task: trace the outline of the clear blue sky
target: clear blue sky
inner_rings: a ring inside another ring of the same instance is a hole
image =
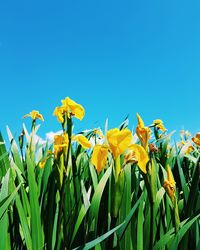
[[[60,104],[60,100],[68,96],[85,106],[86,114],[83,122],[75,121],[76,130],[103,126],[108,116],[110,127],[118,126],[128,114],[131,127],[136,125],[135,113],[139,112],[148,125],[155,119],[161,117],[169,131],[175,129],[179,132],[183,127],[195,133],[200,129],[200,22],[200,1],[176,1],[172,0],[164,1],[149,1],[139,0],[123,1],[68,0],[58,1],[26,0],[10,1],[0,1],[0,87],[1,91],[0,104],[0,129],[5,134],[5,126],[9,125],[14,134],[19,134],[22,122],[22,116],[33,109],[37,109],[43,114],[45,121],[41,128],[41,133],[56,131],[60,128],[56,118],[52,116],[53,109]]]

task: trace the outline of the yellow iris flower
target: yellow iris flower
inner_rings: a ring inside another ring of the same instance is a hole
[[[115,159],[125,151],[131,143],[132,139],[132,134],[130,130],[126,129],[120,130],[117,128],[113,129],[112,129],[107,132],[107,138],[109,146],[112,152]]]
[[[24,115],[23,119],[24,118],[31,117],[33,121],[34,120],[39,119],[43,121],[44,121],[44,119],[42,115],[36,110],[32,110],[29,114]]]
[[[166,168],[167,174],[167,180],[164,180],[164,187],[167,193],[171,199],[173,199],[175,195],[175,188],[176,182],[174,180],[172,172],[170,166],[167,166],[167,170]]]
[[[60,123],[64,123],[64,115],[66,111],[65,110],[61,105],[60,107],[56,107],[53,113],[53,115],[57,116],[57,118]]]
[[[132,139],[132,134],[130,130],[126,129],[121,130],[121,131],[117,128],[113,129],[112,129],[107,132],[107,138],[109,146],[103,145],[96,145],[94,148],[91,160],[93,164],[96,168],[98,173],[102,170],[103,170],[106,164],[107,159],[108,155],[108,151],[111,150],[112,153],[115,160],[118,156],[119,156],[124,153],[124,152],[128,147],[131,143]]]
[[[64,123],[65,121],[65,114],[67,114],[68,118],[71,118],[73,116],[80,120],[82,120],[84,116],[85,112],[84,108],[79,104],[72,100],[68,97],[65,98],[65,99],[61,101],[63,105],[55,108],[53,114],[53,115],[57,116],[57,118],[60,123]]]
[[[147,153],[143,147],[139,145],[135,144],[133,144],[129,146],[129,148],[130,152],[126,155],[125,156],[124,161],[125,159],[125,164],[130,163],[137,163],[138,166],[142,172],[146,174],[147,172],[146,166],[149,160],[149,157]]]
[[[142,145],[147,152],[148,148],[148,142],[150,138],[150,135],[151,131],[149,127],[145,127],[144,124],[143,120],[142,119],[139,114],[137,114],[138,124],[138,126],[136,128],[136,133],[141,142]]]
[[[46,163],[46,158],[44,158],[44,159],[40,161],[38,167],[39,165],[39,168],[43,169]]]
[[[153,121],[153,123],[157,129],[158,129],[164,132],[166,131],[166,129],[163,124],[163,121],[159,119],[157,119]]]
[[[63,134],[59,135],[55,135],[54,138],[54,152],[56,159],[58,156],[58,155],[62,153],[65,147],[66,148],[67,148],[69,143],[68,135],[65,131]]]
[[[62,106],[66,111],[68,115],[69,118],[71,118],[71,116],[75,116],[77,119],[82,120],[85,114],[85,110],[84,109],[81,105],[76,103],[76,102],[72,100],[68,97],[66,97],[62,102],[63,106]]]
[[[200,132],[199,132],[195,135],[196,136],[192,138],[192,140],[200,149]]]
[[[91,148],[91,144],[87,138],[85,136],[81,135],[77,135],[73,137],[72,140],[76,141],[85,149]]]

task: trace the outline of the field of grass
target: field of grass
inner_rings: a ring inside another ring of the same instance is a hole
[[[74,119],[82,120],[85,114],[84,107],[67,97],[54,111],[63,132],[55,135],[53,143],[41,144],[35,139],[39,128],[39,124],[43,119],[42,115],[36,110],[24,116],[32,120],[32,127],[28,129],[24,126],[22,132],[16,140],[8,127],[9,148],[5,146],[4,140],[0,134],[0,249],[4,250],[9,249],[94,249],[98,250],[109,249],[135,250],[178,249],[185,250],[189,249],[200,250],[200,194],[199,190],[200,162],[199,158],[200,150],[200,134],[191,135],[186,131],[181,131],[179,143],[172,143],[170,139],[171,135],[165,128],[162,120],[154,120],[151,125],[146,125],[141,117],[137,114],[138,124],[136,124],[136,131],[130,131],[127,119],[117,128],[108,128],[107,122],[104,129],[96,128],[77,134],[73,134],[73,123]]]

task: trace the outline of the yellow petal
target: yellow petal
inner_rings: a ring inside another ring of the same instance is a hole
[[[164,132],[166,131],[166,129],[163,124],[163,121],[159,119],[157,119],[153,121],[154,124],[157,128],[158,129]]]
[[[76,102],[72,100],[68,97],[67,97],[63,100],[62,101],[63,107],[65,107],[68,113],[68,115],[70,115],[71,117],[71,115],[76,117],[77,119],[82,120],[85,114],[85,110],[84,109],[81,105],[76,103]]]
[[[43,159],[43,160],[39,162],[39,166],[41,169],[44,168],[44,167],[46,163],[46,158]]]
[[[167,178],[169,179],[165,180],[164,181],[164,187],[167,193],[171,199],[173,199],[175,195],[175,184],[176,184],[174,180],[172,172],[170,166],[168,165],[166,169],[167,173]]]
[[[63,148],[69,147],[68,146],[69,142],[68,135],[65,131],[62,135],[55,135],[54,138],[54,151],[56,158],[58,155],[58,154],[63,152]]]
[[[142,119],[139,115],[140,114],[137,114],[138,124],[138,126],[136,128],[136,133],[141,142],[142,145],[147,152],[148,148],[148,142],[150,138],[150,135],[151,131],[149,127],[145,127],[144,124],[143,120]]]
[[[98,174],[105,168],[107,160],[108,154],[108,147],[103,145],[96,145],[94,148],[91,160],[92,164],[94,165],[96,169]]]
[[[190,147],[189,145],[185,153],[186,154],[190,154],[193,150],[194,152],[194,147],[190,145]]]
[[[168,180],[171,185],[175,186],[176,182],[175,183],[174,179],[170,166],[168,165],[166,169],[167,173]]]
[[[200,149],[200,132],[196,134],[195,137],[192,138],[192,140]]]
[[[130,130],[126,129],[121,130],[121,131],[117,128],[113,129],[112,129],[107,132],[107,139],[111,150],[113,154],[114,158],[116,158],[120,155],[124,153],[124,152],[128,147],[130,144],[132,140],[132,134]]]
[[[149,160],[149,157],[147,153],[143,147],[139,145],[135,144],[133,144],[129,146],[129,149],[133,151],[135,154],[137,160],[137,164],[141,171],[146,174],[147,172],[146,166]]]
[[[77,141],[82,147],[86,149],[91,148],[91,144],[87,138],[85,136],[81,135],[76,135],[73,139]]]
[[[53,113],[54,116],[57,116],[58,121],[61,123],[65,122],[64,121],[64,116],[65,112],[66,112],[62,106],[60,107],[56,107]]]
[[[144,127],[144,123],[140,115],[137,113],[136,116],[137,116],[138,124],[139,127],[142,128]]]
[[[23,118],[31,117],[33,120],[39,119],[43,121],[44,121],[44,119],[42,115],[36,110],[32,110],[29,114],[26,114]]]

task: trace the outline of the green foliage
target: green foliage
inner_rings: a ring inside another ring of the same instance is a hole
[[[171,144],[169,134],[158,138],[160,132],[154,128],[155,135],[151,138],[156,150],[148,152],[150,160],[147,166],[148,170],[147,174],[142,173],[135,162],[124,163],[124,153],[120,157],[121,170],[116,178],[115,173],[115,162],[110,152],[105,168],[98,174],[91,160],[92,150],[84,149],[81,145],[70,140],[68,149],[56,155],[52,153],[54,145],[45,144],[41,145],[35,140],[38,127],[33,125],[30,134],[24,125],[20,143],[14,138],[8,127],[7,131],[10,145],[7,151],[3,139],[0,133],[0,235],[4,238],[0,242],[0,249],[103,249],[119,249],[130,250],[135,249],[139,250],[148,249],[198,249],[200,245],[200,203],[199,180],[199,149],[193,145],[195,150],[187,154],[186,148]],[[176,184],[176,188],[174,196],[167,195],[163,186],[168,174],[166,171],[168,164],[171,168]],[[65,131],[71,136],[72,130],[72,122]],[[129,125],[127,120],[120,126],[121,130]],[[89,138],[94,136],[91,132],[83,134]],[[109,126],[106,122],[106,132]],[[104,143],[108,143],[106,138]]]

